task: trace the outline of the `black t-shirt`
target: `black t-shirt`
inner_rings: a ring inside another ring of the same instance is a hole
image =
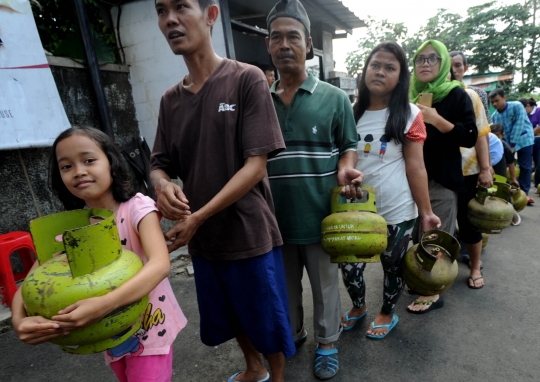
[[[501,140],[502,144],[503,144],[504,154],[504,158],[506,162],[507,166],[515,162],[514,154],[511,149],[511,148],[507,142],[503,140]]]
[[[205,83],[199,92],[194,94],[185,89],[180,83],[167,90],[161,100],[157,133],[151,160],[152,169],[162,169],[172,178],[179,177],[184,183],[184,192],[189,202],[191,211],[195,212],[209,202],[244,165],[245,158],[266,154],[270,158],[285,148],[278,120],[265,76],[258,68],[224,58],[222,63]],[[219,260],[233,260],[257,256],[268,253],[273,247],[283,245],[274,213],[274,207],[267,176],[237,202],[211,217],[200,227],[189,243],[189,254]]]
[[[476,143],[478,132],[474,110],[470,98],[462,88],[454,88],[443,100],[432,105],[440,115],[455,126],[450,132],[443,134],[431,124],[426,123],[427,138],[424,144],[424,157],[428,178],[434,180],[447,188],[456,192],[463,192],[467,191],[462,171],[460,147],[473,147]]]

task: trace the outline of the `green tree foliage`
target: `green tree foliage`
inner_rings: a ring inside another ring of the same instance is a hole
[[[66,56],[76,59],[84,60],[84,53],[76,16],[72,0],[39,0],[39,3],[32,3],[33,12],[42,44],[44,49],[55,55]],[[100,62],[116,62],[116,42],[114,32],[110,24],[109,7],[95,0],[85,0],[86,9],[91,26],[94,44]]]
[[[409,35],[407,29],[402,23],[394,24],[386,20],[382,21],[368,19],[367,37],[359,41],[357,49],[349,54],[346,61],[349,74],[354,76],[361,71],[365,60],[375,45],[384,40],[391,40],[399,42],[411,58],[422,42],[432,38],[441,41],[451,50],[463,51],[468,55],[471,71],[483,72],[507,70],[523,72],[523,81],[517,85],[516,92],[527,93],[540,86],[540,28],[537,24],[536,16],[540,4],[540,0],[526,0],[524,4],[505,5],[495,1],[469,8],[465,17],[440,9],[415,35]]]
[[[470,57],[470,63],[480,72],[486,72],[493,68],[513,69],[521,67],[524,52],[529,42],[530,37],[530,28],[528,21],[531,15],[527,8],[519,4],[500,6],[496,1],[475,7],[469,8],[467,17],[463,22],[461,26],[466,33],[471,36],[471,40],[467,45],[467,50],[471,52]]]
[[[461,50],[470,42],[471,38],[469,34],[462,30],[461,25],[463,21],[462,17],[458,14],[448,13],[446,9],[439,9],[436,15],[427,20],[427,24],[420,28],[417,34],[409,38],[415,46],[411,53],[413,54],[421,43],[427,40],[434,39],[438,40],[444,43],[450,51],[457,50]]]
[[[356,50],[348,54],[346,61],[347,68],[349,75],[354,76],[358,75],[364,66],[364,63],[372,49],[382,41],[395,41],[403,45],[407,39],[408,31],[403,23],[394,24],[386,20],[378,21],[368,17],[366,22],[368,25],[367,34],[366,38],[361,40]]]

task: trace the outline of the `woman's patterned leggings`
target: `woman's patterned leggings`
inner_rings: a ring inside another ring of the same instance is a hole
[[[383,305],[380,313],[388,315],[393,314],[397,303],[403,290],[405,284],[402,275],[402,267],[403,259],[408,247],[416,219],[412,219],[395,225],[387,225],[388,233],[388,244],[386,250],[381,256],[381,261],[384,272],[384,286]],[[343,280],[355,308],[360,308],[364,306],[365,302],[365,281],[363,275],[366,263],[343,263],[341,266]]]

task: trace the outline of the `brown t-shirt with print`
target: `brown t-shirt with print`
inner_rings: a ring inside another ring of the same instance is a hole
[[[151,160],[151,168],[164,170],[171,178],[179,177],[184,183],[184,190],[192,212],[197,211],[211,200],[243,166],[245,158],[265,154],[270,158],[285,148],[278,120],[264,74],[256,67],[224,58],[220,65],[206,82],[198,93],[194,94],[185,89],[180,83],[167,90],[161,100],[157,132]],[[191,255],[200,256],[215,260],[234,260],[262,255],[270,251],[274,247],[282,245],[282,241],[274,214],[274,207],[267,176],[238,201],[210,218],[200,227],[187,246]]]

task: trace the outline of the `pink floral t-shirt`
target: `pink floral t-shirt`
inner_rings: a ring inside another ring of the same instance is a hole
[[[168,354],[171,346],[180,330],[186,326],[187,320],[179,306],[171,287],[169,280],[165,277],[150,294],[149,301],[146,310],[143,314],[141,328],[136,334],[120,345],[104,352],[107,365],[125,356],[142,356]],[[147,259],[139,236],[138,227],[139,223],[148,213],[158,212],[154,201],[150,198],[138,193],[128,201],[121,204],[116,216],[116,221],[123,248],[130,250],[138,255],[146,265]]]

